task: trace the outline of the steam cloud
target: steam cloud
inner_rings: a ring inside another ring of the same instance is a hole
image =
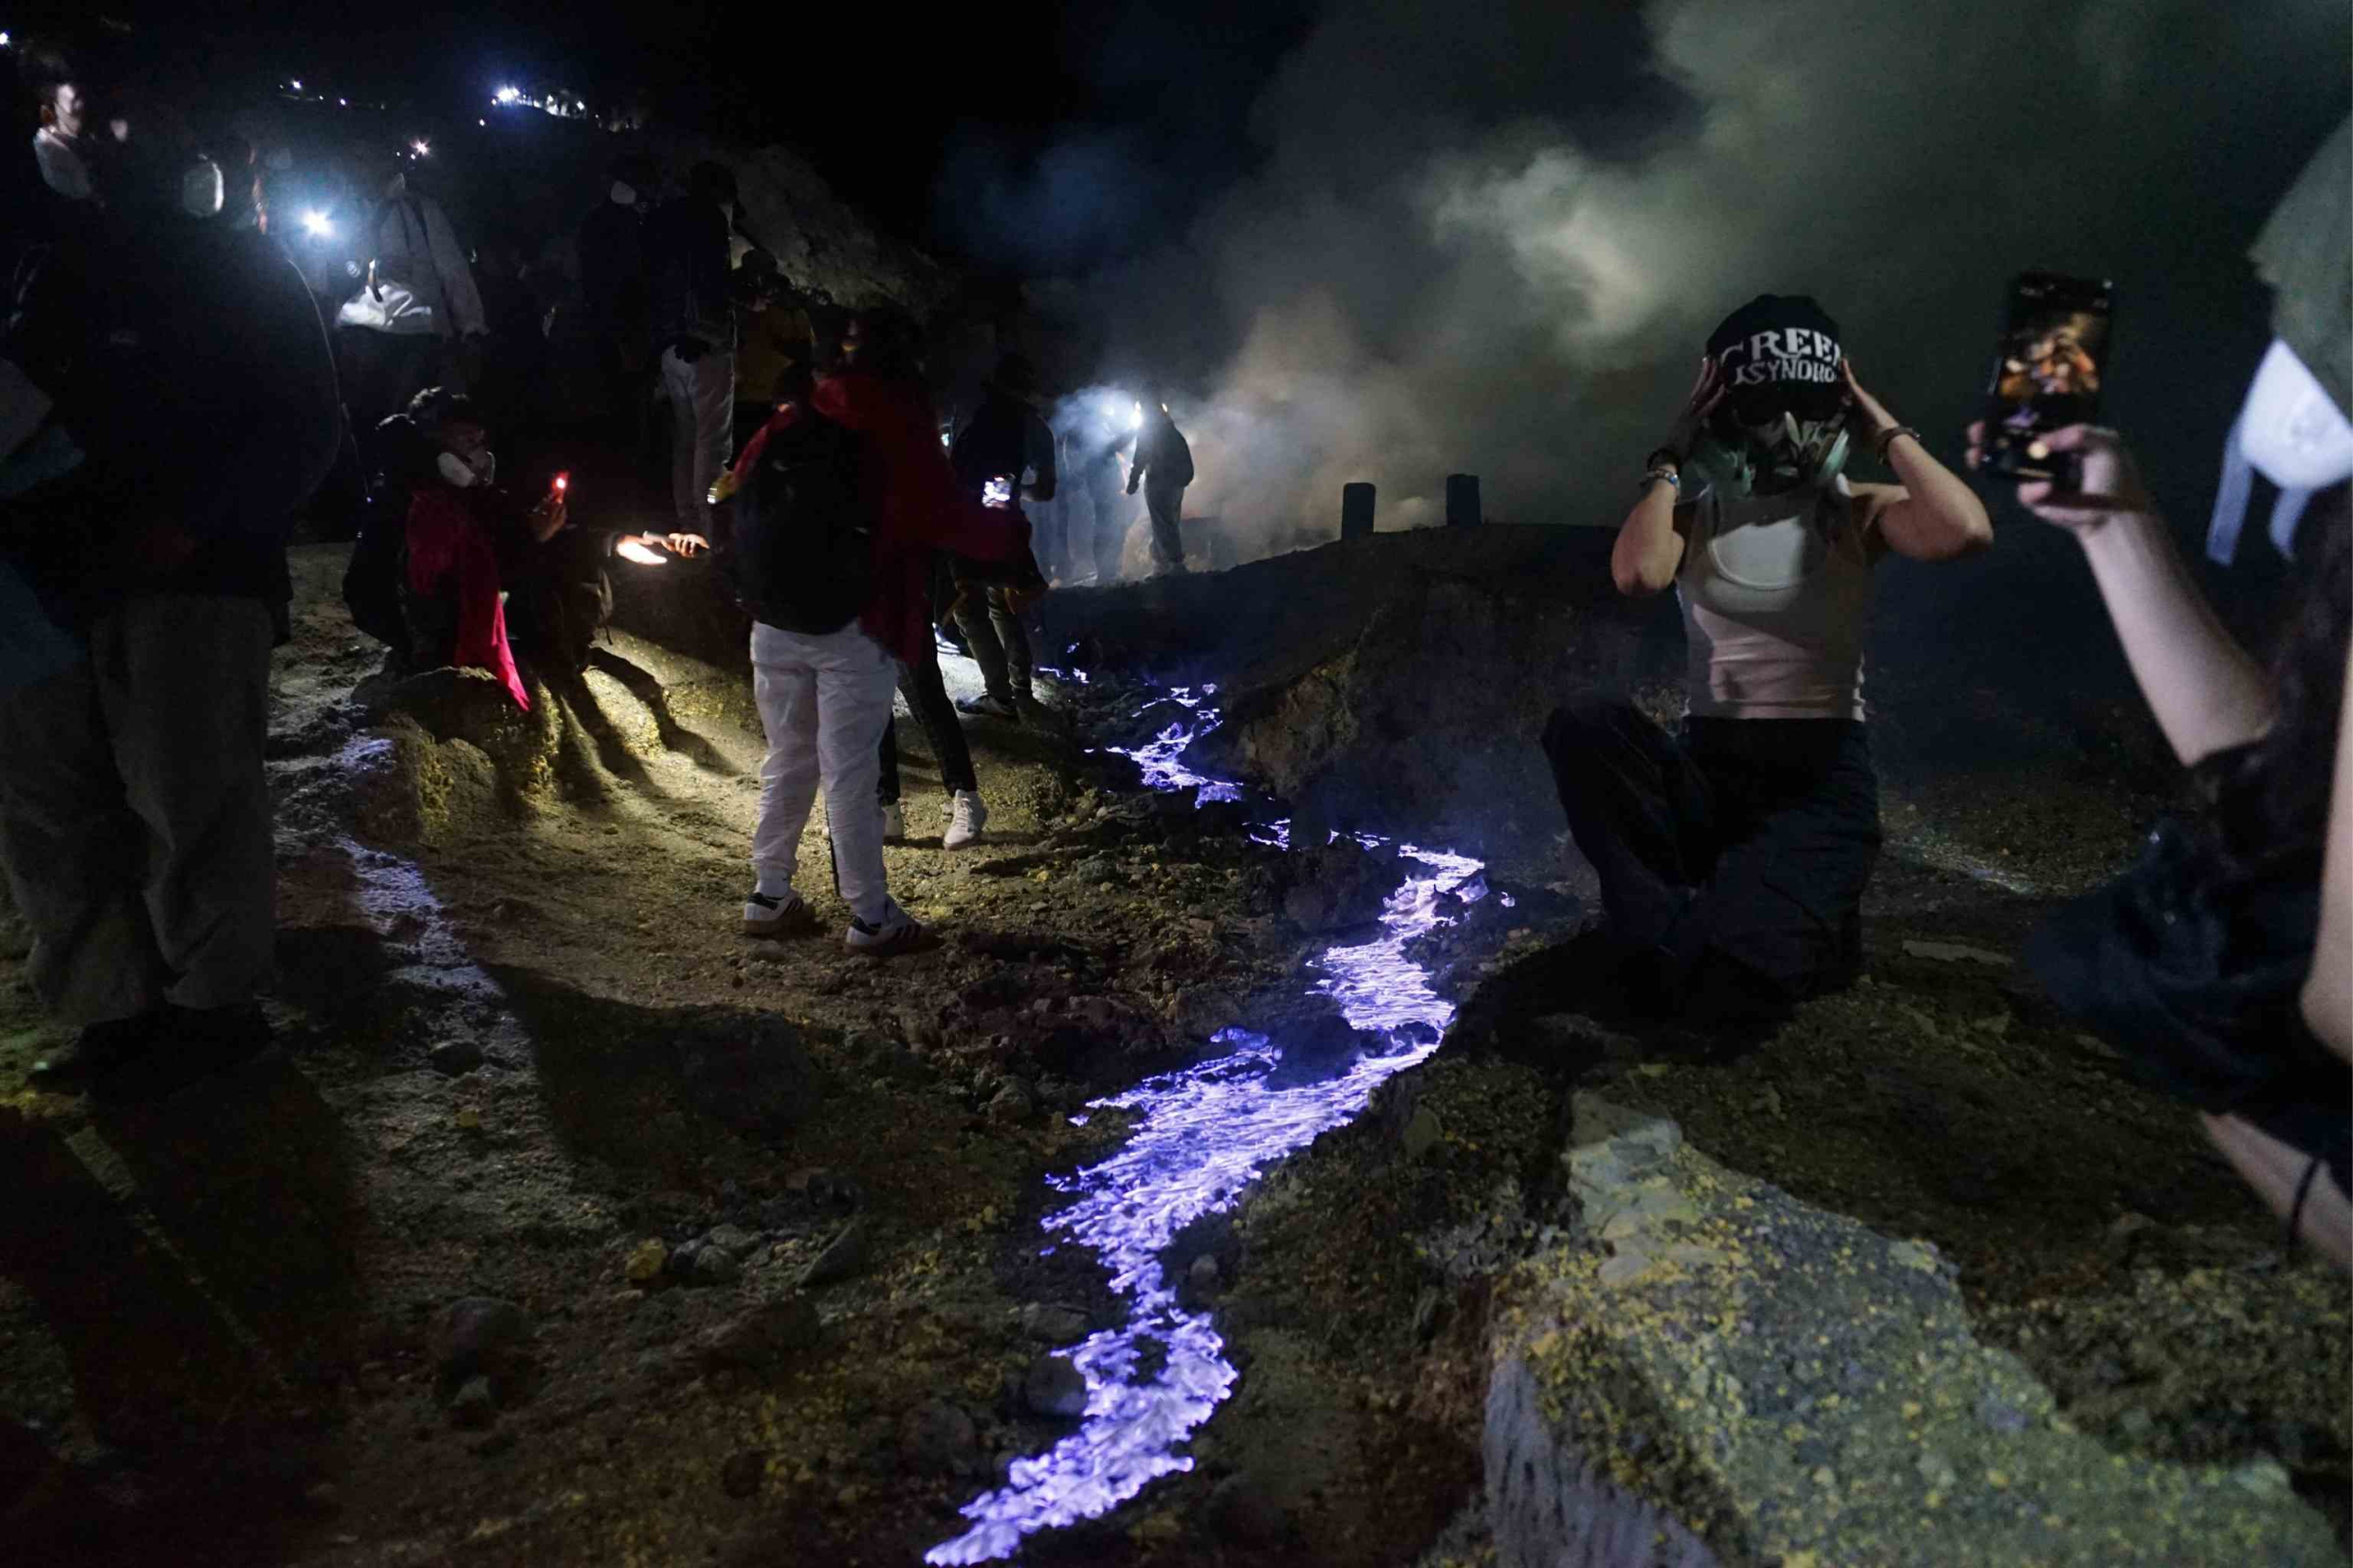
[[[1163,377],[1199,470],[1186,509],[1246,536],[1245,556],[1334,533],[1342,483],[1375,481],[1384,529],[1437,520],[1449,471],[1481,473],[1490,516],[1528,522],[1612,522],[1688,386],[1707,328],[1757,291],[1813,292],[1838,320],[1865,385],[1946,446],[1973,408],[2006,278],[2034,267],[2116,278],[2127,392],[2109,410],[2121,423],[2191,425],[2176,483],[2190,509],[2259,340],[2263,304],[2240,255],[2263,213],[2345,108],[2348,17],[2340,4],[2215,6],[2200,0],[1652,0],[1638,33],[1569,7],[1393,0],[1333,9],[1261,96],[1254,124],[1270,151],[1262,172],[1208,208],[1179,243],[1040,298],[1103,325],[1114,372]]]

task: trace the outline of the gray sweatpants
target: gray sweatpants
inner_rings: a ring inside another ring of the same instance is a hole
[[[275,869],[271,811],[264,767],[273,619],[261,601],[235,597],[159,596],[135,598],[97,618],[88,632],[86,661],[34,685],[0,689],[0,853],[17,905],[33,930],[31,977],[39,996],[69,1022],[83,1025],[134,1016],[168,1001],[197,1009],[248,1004],[269,976],[273,960]]]
[[[673,501],[678,532],[699,532],[704,528],[705,502],[710,486],[728,467],[733,456],[733,358],[731,352],[713,347],[688,364],[671,347],[661,355],[661,381],[673,408]]]

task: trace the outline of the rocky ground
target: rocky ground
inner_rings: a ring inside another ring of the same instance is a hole
[[[911,842],[889,852],[893,887],[940,942],[886,966],[853,961],[828,937],[760,949],[733,936],[758,755],[747,691],[717,637],[620,635],[526,720],[448,675],[388,688],[335,600],[339,551],[300,551],[297,642],[279,655],[273,749],[283,909],[275,1056],[143,1112],[110,1114],[25,1086],[22,1071],[56,1040],[22,991],[20,935],[0,959],[0,1153],[19,1215],[0,1274],[0,1411],[35,1424],[62,1456],[12,1529],[118,1518],[139,1561],[314,1563],[907,1563],[959,1528],[958,1505],[1076,1425],[1067,1364],[1045,1353],[1116,1320],[1103,1276],[1072,1249],[1040,1256],[1045,1177],[1114,1152],[1128,1121],[1083,1103],[1189,1058],[1222,1026],[1320,1029],[1303,964],[1395,880],[1381,854],[1286,855],[1248,836],[1246,810],[1145,793],[1119,756],[1164,722],[1133,651],[1160,616],[1206,622],[1195,586],[1057,596],[1052,626],[1101,634],[1041,723],[971,726],[994,819],[985,848],[942,851],[943,798],[904,724]],[[1175,1247],[1168,1265],[1217,1315],[1242,1379],[1190,1449],[1198,1463],[1101,1519],[1035,1541],[1027,1561],[1101,1563],[1492,1562],[1480,1498],[1497,1352],[1564,1281],[1618,1256],[1563,1161],[1596,1096],[1783,1201],[1933,1252],[1977,1344],[2020,1367],[2013,1404],[2117,1458],[2293,1486],[2343,1540],[2349,1440],[2347,1287],[2296,1257],[2174,1108],[2036,1000],[2010,960],[2040,911],[2118,864],[2154,804],[2131,741],[2057,746],[2048,765],[1890,771],[1888,857],[1870,907],[1870,976],[1763,1040],[1703,1041],[1627,1028],[1578,983],[1587,885],[1534,826],[1492,844],[1489,892],[1416,950],[1464,1010],[1444,1050]],[[1283,755],[1336,815],[1364,810],[1348,771],[1395,761],[1394,715],[1416,711],[1409,661],[1362,654],[1341,615],[1301,614],[1298,646],[1237,654],[1234,707],[1267,747],[1272,714],[1333,693],[1324,740]],[[1692,1482],[1644,1443],[1590,1446],[1623,1495],[1673,1508]],[[1823,1540],[1824,1498],[1808,1529],[1709,1534],[1719,1561],[1760,1561]],[[1285,599],[1273,562],[1222,576],[1233,604]],[[1650,676],[1637,626],[1595,635],[1629,678]],[[838,924],[813,824],[801,887]],[[1532,698],[1513,688],[1472,715],[1491,732]],[[1178,673],[1215,679],[1212,624]],[[1477,647],[1519,637],[1506,595]],[[1517,543],[1488,564],[1490,584],[1528,569]]]

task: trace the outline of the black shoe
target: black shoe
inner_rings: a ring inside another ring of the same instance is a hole
[[[35,1087],[60,1092],[71,1092],[93,1078],[127,1064],[154,1048],[158,1030],[167,1023],[167,1010],[160,1009],[125,1018],[94,1024],[82,1029],[72,1046],[55,1055],[34,1062],[28,1077]]]
[[[161,1099],[205,1078],[229,1070],[262,1053],[271,1043],[270,1030],[257,1006],[197,1010],[172,1006],[155,1031],[151,1049],[93,1079],[88,1089],[93,1100],[117,1106]]]
[[[1021,722],[1021,712],[1011,697],[985,694],[959,700],[956,705],[960,711],[971,715],[995,718],[1017,723]]]

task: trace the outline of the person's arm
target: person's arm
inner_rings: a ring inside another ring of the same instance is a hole
[[[2271,686],[2254,659],[2232,638],[2196,587],[2163,518],[2158,516],[2129,455],[2113,432],[2078,425],[2045,436],[2034,456],[2074,452],[2081,460],[2080,490],[2062,493],[2050,482],[2021,484],[2018,500],[2039,517],[2075,534],[2082,545],[2141,690],[2181,764],[2189,766],[2218,751],[2255,741],[2268,731],[2277,713]],[[1972,426],[1971,466],[1981,461],[1982,422]]]
[[[1987,548],[1993,541],[1993,527],[1984,504],[1965,482],[1935,458],[1915,437],[1904,433],[1887,444],[1884,454],[1902,485],[1876,506],[1877,535],[1896,553],[1909,559],[1932,562],[1956,558]],[[1881,436],[1901,426],[1881,404],[1860,386],[1849,361],[1841,359],[1840,371],[1852,403],[1851,423],[1857,438],[1870,442],[1876,451]]]
[[[1611,553],[1611,577],[1620,595],[1648,597],[1672,585],[1679,570],[1687,544],[1683,529],[1688,517],[1678,506],[1681,461],[1700,428],[1725,394],[1721,370],[1712,359],[1704,356],[1691,392],[1662,446],[1654,453],[1675,460],[1660,462],[1661,469],[1677,474],[1677,483],[1660,478],[1645,480],[1640,497],[1620,525]]]
[[[2313,969],[2302,992],[2301,1006],[2305,1022],[2318,1040],[2341,1056],[2353,1057],[2353,673],[2348,674],[2340,716],[2333,773],[2323,875],[2321,913]],[[2353,672],[2353,650],[2348,653],[2348,672]]]
[[[468,262],[448,216],[438,204],[428,200],[421,203],[428,246],[450,311],[453,329],[460,338],[484,335],[487,330],[485,312]]]

